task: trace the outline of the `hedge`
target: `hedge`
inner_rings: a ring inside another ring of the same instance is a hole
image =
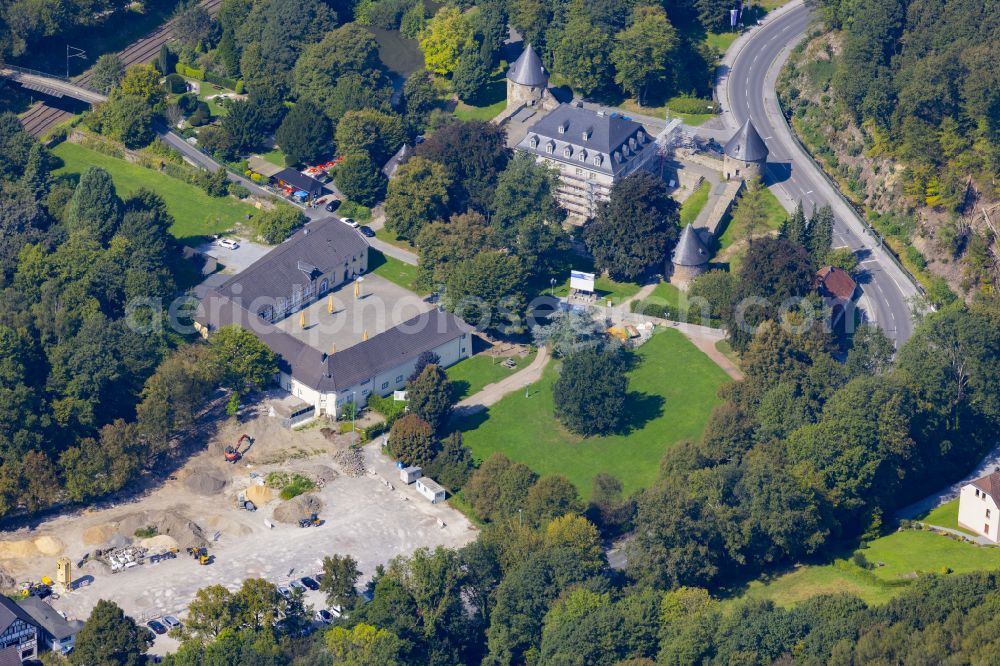
[[[168,92],[173,93],[185,93],[187,90],[187,85],[183,77],[175,73],[171,73],[165,77],[165,86]]]
[[[235,89],[237,85],[236,81],[230,78],[218,75],[212,72],[204,72],[204,79],[209,82],[230,89]]]
[[[176,73],[201,81],[205,80],[206,76],[204,71],[186,66],[178,62],[175,66]]]
[[[694,114],[717,113],[720,111],[718,104],[711,100],[687,96],[679,96],[670,100],[667,105],[670,110],[679,113]]]
[[[631,312],[651,317],[711,327],[716,327],[720,325],[719,321],[708,318],[703,318],[700,311],[694,310],[683,311],[669,304],[659,303],[649,300],[644,301],[633,301],[630,307]]]

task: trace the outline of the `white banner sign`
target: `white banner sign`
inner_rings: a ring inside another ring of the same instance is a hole
[[[591,273],[586,273],[578,271],[571,271],[570,282],[571,289],[593,293],[594,291],[595,274]]]

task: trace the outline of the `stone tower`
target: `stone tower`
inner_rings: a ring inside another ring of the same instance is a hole
[[[734,179],[749,180],[763,176],[764,167],[768,154],[768,149],[749,118],[724,147],[724,175],[727,180]]]
[[[706,271],[709,259],[709,254],[708,250],[699,237],[698,231],[689,223],[684,229],[671,257],[673,269],[671,275],[670,282],[681,289],[686,290],[694,279]]]
[[[548,90],[548,76],[536,51],[528,44],[520,56],[511,66],[507,74],[507,109],[515,109],[525,106],[531,107],[535,106],[545,109],[555,108],[558,104]]]

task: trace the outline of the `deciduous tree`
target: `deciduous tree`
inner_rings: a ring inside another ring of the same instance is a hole
[[[670,60],[677,45],[677,35],[662,7],[645,5],[636,8],[632,13],[629,26],[615,37],[615,45],[611,53],[611,60],[615,66],[615,82],[637,98],[640,105],[644,104],[651,88],[665,89],[670,83],[671,77]]]
[[[446,166],[415,155],[400,167],[389,184],[385,205],[387,228],[400,237],[415,241],[423,228],[430,223],[444,219],[448,214],[449,189],[454,185]]]
[[[620,427],[624,414],[628,380],[623,367],[623,360],[617,350],[585,348],[569,355],[564,361],[558,378],[552,388],[556,415],[562,424],[575,433],[586,436],[608,434]]]
[[[138,666],[144,662],[144,655],[147,648],[145,640],[134,620],[126,615],[114,602],[100,599],[91,612],[83,628],[76,636],[74,649],[69,658],[71,663],[80,665],[113,664],[124,666]]]
[[[416,414],[411,413],[397,420],[390,431],[388,445],[394,457],[407,466],[423,466],[429,464],[434,459],[437,448],[437,444],[432,426]]]
[[[453,401],[451,397],[451,385],[443,369],[438,364],[429,364],[421,371],[420,375],[407,384],[407,403],[409,411],[422,419],[436,431],[440,431],[445,425],[450,417]]]

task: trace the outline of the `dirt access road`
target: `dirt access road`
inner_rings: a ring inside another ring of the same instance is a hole
[[[19,581],[55,577],[55,558],[66,554],[74,563],[74,578],[92,577],[92,584],[63,595],[52,604],[71,618],[85,619],[100,598],[113,600],[139,621],[169,613],[181,616],[198,589],[217,583],[236,590],[247,577],[263,577],[277,584],[317,572],[323,556],[337,553],[354,555],[366,579],[378,565],[421,547],[459,547],[475,539],[477,531],[462,515],[445,504],[433,505],[398,480],[391,462],[381,453],[376,442],[363,449],[367,474],[351,478],[337,463],[335,454],[347,448],[345,438],[327,439],[318,427],[295,433],[280,426],[278,418],[259,415],[243,424],[224,423],[205,451],[191,458],[177,474],[147,496],[109,508],[52,518],[33,529],[4,534],[0,546],[0,566]],[[323,484],[308,496],[321,501],[322,526],[305,528],[275,519],[275,510],[284,505],[278,497],[268,501],[269,490],[258,484],[269,471],[299,473]],[[113,575],[106,564],[92,560],[77,570],[75,563],[87,552],[129,542],[148,544],[154,553],[176,543],[181,550],[176,559],[135,567]],[[245,432],[257,440],[241,462],[233,466],[222,461],[222,450]],[[186,546],[205,542],[215,562],[203,567],[182,551]],[[235,499],[241,491],[259,499],[260,510],[252,513],[235,508]],[[136,539],[135,529],[153,525],[160,534],[150,540]],[[170,639],[160,637],[155,650]]]

